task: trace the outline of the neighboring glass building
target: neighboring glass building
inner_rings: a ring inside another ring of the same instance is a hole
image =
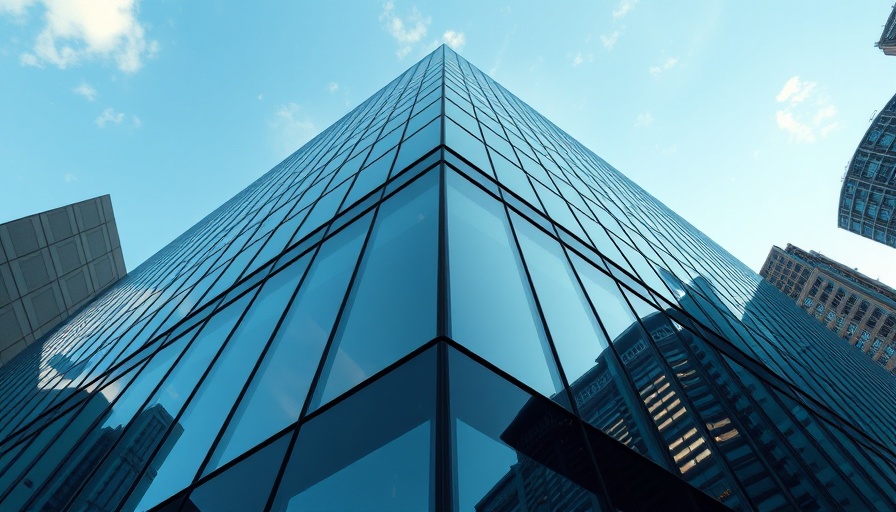
[[[871,124],[850,162],[844,178],[840,196],[838,227],[863,236],[889,246],[896,247],[896,96],[894,96],[880,112]]]
[[[760,275],[795,301],[797,305],[843,339],[860,350],[896,376],[896,357],[892,357],[896,351],[896,290],[849,267],[814,251],[805,251],[788,243],[786,250],[773,246],[764,264],[760,270]]]
[[[896,379],[805,315],[786,297],[586,148],[443,45],[138,268],[69,322],[0,370],[0,508],[38,510],[481,510],[882,510],[896,503]]]

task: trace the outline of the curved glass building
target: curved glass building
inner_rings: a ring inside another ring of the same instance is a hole
[[[0,506],[5,510],[539,511],[688,510],[882,510],[896,503],[896,379],[798,309],[789,299],[631,181],[444,45],[429,55],[146,262],[55,332],[41,339],[0,370]]]
[[[844,178],[840,196],[838,226],[841,228],[896,248],[896,143],[896,96],[894,96],[880,112],[870,126],[851,160]]]

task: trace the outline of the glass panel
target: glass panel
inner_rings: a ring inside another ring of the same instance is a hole
[[[282,464],[292,433],[291,431],[279,439],[196,488],[190,496],[190,502],[195,508],[186,509],[204,512],[215,512],[224,510],[243,511],[263,510],[270,496],[274,481]]]
[[[428,125],[402,142],[397,160],[394,165],[394,169],[399,172],[414,161],[420,158],[426,153],[439,145],[441,133],[441,121],[437,119],[428,124]]]
[[[299,290],[266,356],[241,402],[207,470],[215,469],[298,419],[325,346],[332,330],[337,312],[343,300],[370,222],[369,214],[327,241],[322,247]]]
[[[456,510],[603,510],[595,492],[599,492],[600,480],[590,459],[580,427],[568,412],[543,398],[531,396],[452,349],[449,353],[449,374],[455,468],[455,496]]]
[[[538,299],[567,379],[571,383],[590,370],[600,353],[608,347],[608,342],[599,328],[593,314],[559,243],[517,215],[512,216],[513,221],[528,269],[533,281]]]
[[[137,371],[123,375],[118,382],[112,383],[105,393],[89,393],[83,390],[75,392],[84,403],[45,427],[12,467],[6,468],[0,485],[6,485],[13,479],[20,478],[1,500],[4,510],[26,510],[26,502],[35,499],[49,509],[58,509],[65,504],[70,496],[70,490],[58,488],[74,475],[74,483],[79,484],[77,467],[82,460],[89,460],[96,450],[101,457],[104,444],[99,442],[104,432],[96,428],[116,391],[126,387]],[[20,472],[26,465],[31,465],[24,474]]]
[[[137,506],[139,510],[148,509],[190,484],[222,424],[225,420],[255,363],[268,341],[302,275],[303,267],[294,265],[269,278],[232,336],[185,412],[179,419],[181,434],[170,451],[166,453],[162,462],[154,462],[158,467],[158,473]]]
[[[131,494],[132,506],[140,499],[183,430],[176,418],[180,410],[247,305],[250,296],[244,296],[232,305],[213,316],[194,340],[186,352],[141,412],[127,427],[112,452],[114,460],[108,458],[79,493],[73,509],[80,510],[90,504],[102,510],[117,510],[133,486],[135,491]],[[117,485],[106,485],[107,481],[116,481]],[[136,484],[138,476],[142,479]]]
[[[35,487],[39,491],[33,494],[38,500],[30,505],[31,509],[52,510],[62,510],[72,497],[89,479],[93,471],[102,464],[122,465],[121,451],[107,455],[109,450],[120,437],[124,428],[136,415],[148,396],[156,387],[183,350],[186,340],[190,339],[191,335],[182,337],[153,357],[136,379],[128,386],[105,414],[101,421],[86,434],[86,438],[78,442],[78,453],[73,454],[62,471],[55,475],[51,486],[43,488]],[[120,392],[123,382],[113,382],[90,400],[87,409],[94,408],[102,401],[101,396],[110,399]],[[131,462],[147,463],[145,459],[150,454],[142,454],[143,459],[132,457]],[[123,493],[134,479],[124,478]],[[135,425],[145,424],[144,420],[137,419]],[[145,415],[153,415],[149,411]],[[46,461],[52,460],[47,456]],[[132,447],[125,442],[125,446]]]
[[[320,380],[326,383],[315,403],[325,403],[384,368],[435,336],[438,214],[438,172],[429,172],[381,206],[372,238],[368,245],[354,289],[347,305],[343,323],[330,350],[329,362]]]
[[[436,510],[433,503],[434,467],[432,440],[435,409],[435,349],[431,349],[374,382],[369,386],[301,426],[296,444],[291,454],[272,509],[276,511],[323,510]]]
[[[345,204],[350,205],[385,182],[389,174],[396,150],[392,150],[385,155],[362,170],[355,179],[354,183],[346,198]]]
[[[517,251],[512,245],[511,234],[502,205],[453,172],[448,173],[448,229],[451,337],[490,362],[547,396],[551,396],[561,389],[557,372],[531,297]]]

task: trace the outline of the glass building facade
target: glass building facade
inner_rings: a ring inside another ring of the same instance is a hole
[[[896,96],[894,96],[875,117],[850,162],[843,180],[839,203],[838,227],[892,247],[896,247]]]
[[[290,510],[779,510],[888,509],[896,500],[896,379],[800,311],[789,299],[586,148],[445,46],[430,54],[119,282],[87,308],[0,370],[0,508],[7,510]]]

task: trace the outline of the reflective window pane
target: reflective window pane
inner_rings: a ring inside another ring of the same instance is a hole
[[[454,173],[448,173],[448,229],[451,337],[520,380],[547,396],[551,396],[561,389],[558,375],[533,302],[519,257],[513,242],[503,206]]]
[[[278,490],[273,509],[278,511],[331,510],[375,510],[380,511],[435,510],[432,499],[434,482],[432,435],[435,407],[435,349],[430,349],[322,414],[302,425]]]
[[[381,208],[342,321],[329,356],[330,360],[321,378],[326,383],[321,392],[319,403],[324,403],[392,363],[435,336],[439,172],[432,171],[420,178],[386,202]]]
[[[273,341],[271,347],[240,404],[207,469],[211,471],[298,419],[327,341],[331,333],[337,312],[342,302],[370,221],[369,215],[353,224],[329,240],[321,247]]]

